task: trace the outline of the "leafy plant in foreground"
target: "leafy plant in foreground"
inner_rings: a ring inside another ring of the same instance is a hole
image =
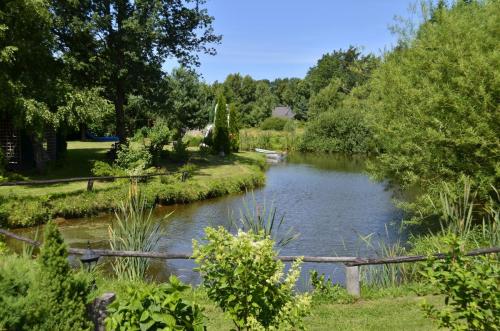
[[[190,287],[183,284],[175,276],[171,276],[168,283],[157,285],[132,286],[127,288],[127,295],[119,298],[108,307],[109,316],[106,320],[106,326],[108,330],[139,330],[143,331],[152,330],[173,330],[204,331],[202,310],[196,304],[192,305],[184,301],[181,297],[181,293]]]
[[[208,227],[205,231],[205,245],[193,240],[193,255],[198,265],[208,297],[216,302],[219,306],[233,321],[237,330],[248,330],[261,329],[265,330],[288,329],[303,329],[302,319],[307,313],[310,303],[310,297],[306,295],[298,295],[294,294],[293,288],[300,274],[300,261],[294,262],[284,278],[284,264],[276,259],[277,254],[274,248],[274,242],[262,232],[258,233],[240,231],[234,236],[222,227],[215,229]]]
[[[445,240],[452,248],[444,260],[429,259],[428,267],[424,274],[445,298],[445,306],[441,309],[425,302],[422,307],[428,316],[437,320],[440,326],[454,330],[500,330],[500,265],[497,256],[468,257],[464,256],[462,249],[463,242],[459,240],[457,236],[452,235]]]

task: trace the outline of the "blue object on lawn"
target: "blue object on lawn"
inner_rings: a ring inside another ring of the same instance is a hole
[[[117,142],[119,141],[119,137],[115,136],[99,137],[87,132],[86,135],[89,139],[100,142]]]

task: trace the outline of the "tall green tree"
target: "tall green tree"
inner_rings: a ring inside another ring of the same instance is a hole
[[[449,8],[441,8],[439,19],[426,21],[419,28],[415,38],[403,48],[398,49],[386,56],[383,64],[374,72],[369,84],[369,107],[376,139],[382,148],[377,161],[373,163],[372,171],[381,178],[389,178],[406,187],[416,185],[425,193],[434,194],[442,181],[454,183],[462,176],[469,176],[477,186],[479,200],[488,201],[488,194],[493,194],[492,187],[497,187],[500,180],[500,118],[499,114],[500,86],[500,53],[498,29],[500,18],[500,1],[475,1],[469,4],[458,3]]]
[[[203,7],[204,0],[107,0],[85,1],[53,0],[51,10],[57,17],[53,31],[57,37],[59,51],[66,62],[71,64],[73,76],[92,80],[105,87],[106,95],[114,104],[116,121],[116,133],[123,142],[127,134],[125,124],[125,111],[128,95],[146,95],[153,82],[159,82],[162,77],[162,65],[167,58],[175,57],[182,65],[199,65],[197,52],[215,54],[215,49],[210,46],[219,42],[221,37],[215,34],[212,27],[213,19]]]
[[[312,94],[318,93],[322,89],[328,86],[333,79],[339,79],[342,83],[341,88],[343,93],[347,94],[356,86],[363,84],[369,78],[369,74],[377,64],[378,60],[372,55],[362,55],[360,51],[357,47],[351,46],[346,50],[336,50],[331,53],[324,54],[318,61],[316,65],[309,69],[305,79],[310,87]]]

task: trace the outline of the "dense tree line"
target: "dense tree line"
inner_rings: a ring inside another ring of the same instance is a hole
[[[41,136],[46,128],[77,127],[83,130],[86,125],[97,131],[112,131],[123,141],[134,130],[135,120],[152,111],[157,115],[167,113],[172,126],[199,125],[191,114],[199,112],[207,100],[200,96],[203,92],[197,76],[182,68],[167,75],[161,67],[167,58],[175,58],[185,67],[198,66],[198,53],[216,54],[213,47],[222,38],[215,34],[212,27],[213,18],[203,6],[204,1],[180,0],[171,1],[113,0],[86,1],[44,0],[7,0],[0,3],[0,119],[26,131],[31,138],[33,145],[41,146]],[[197,101],[191,101],[194,93]],[[190,113],[185,117],[187,107]],[[114,125],[110,125],[110,119],[114,121]]]

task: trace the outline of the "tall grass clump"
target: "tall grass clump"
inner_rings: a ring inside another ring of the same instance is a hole
[[[134,251],[151,252],[156,246],[163,233],[160,225],[158,221],[154,219],[152,215],[153,207],[148,207],[148,203],[145,197],[137,190],[137,186],[133,184],[130,188],[129,196],[127,201],[121,204],[115,213],[115,219],[109,227],[109,239],[112,250],[119,250]],[[140,280],[145,277],[149,264],[148,258],[128,257],[125,258],[117,258],[112,265],[115,273],[119,279]]]
[[[251,206],[244,198],[243,201],[243,208],[239,210],[239,216],[237,220],[233,213],[230,217],[231,226],[244,232],[261,233],[266,237],[270,238],[275,242],[277,247],[284,247],[299,237],[299,233],[295,232],[291,226],[287,229],[284,228],[285,215],[278,215],[277,209],[272,203],[270,207],[267,206],[265,201],[260,206],[253,195]]]
[[[400,263],[396,264],[388,264],[363,266],[361,269],[361,277],[363,284],[369,287],[380,288],[398,287],[397,286],[414,281],[418,276],[418,264],[412,263]],[[368,248],[374,251],[378,258],[388,258],[409,255],[410,253],[405,245],[399,239],[392,243],[389,243],[385,240],[381,238],[375,245],[372,241],[372,235],[361,237],[361,238]],[[389,239],[389,234],[386,226],[385,232],[386,238]]]

